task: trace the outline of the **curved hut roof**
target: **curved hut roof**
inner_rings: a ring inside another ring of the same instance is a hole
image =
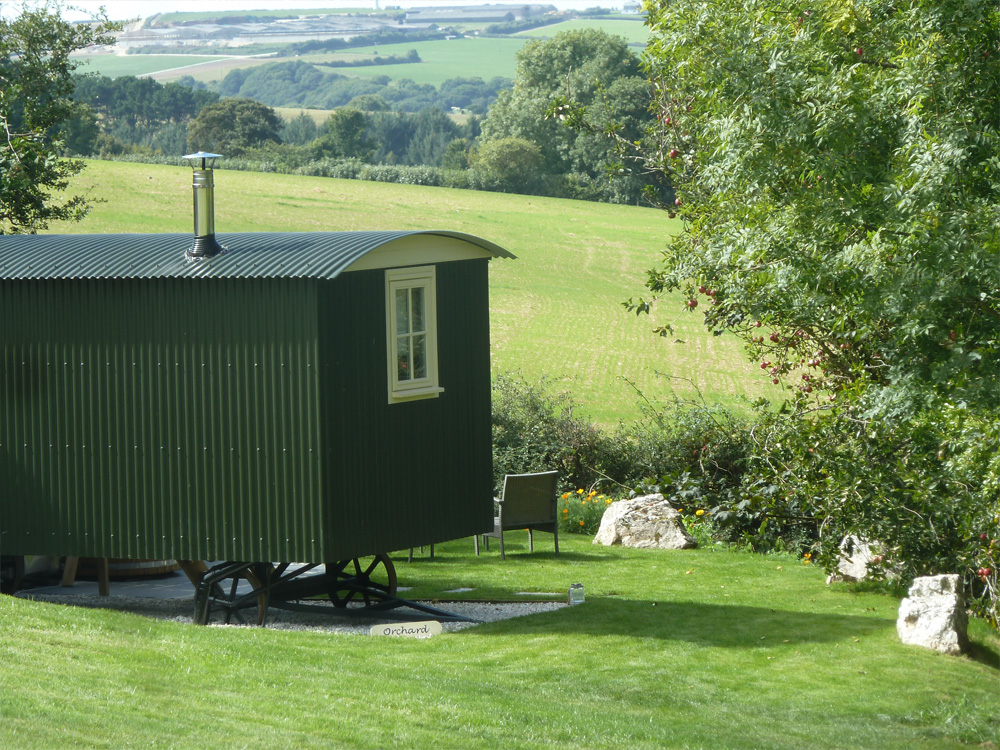
[[[370,253],[411,238],[448,238],[470,244],[489,257],[514,258],[512,254],[487,240],[460,232],[431,230],[427,231],[349,231],[334,232],[230,233],[216,235],[224,251],[210,258],[192,259],[185,254],[193,243],[189,234],[0,235],[0,279],[40,279],[273,278],[333,279]]]

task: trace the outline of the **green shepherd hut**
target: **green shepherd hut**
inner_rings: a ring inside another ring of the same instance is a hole
[[[484,239],[449,231],[236,233],[214,236],[212,154],[197,154],[194,173],[195,236],[180,234],[0,236],[0,551],[5,555],[57,555],[108,558],[325,562],[414,547],[489,531],[493,525],[488,284],[488,261],[513,255]]]

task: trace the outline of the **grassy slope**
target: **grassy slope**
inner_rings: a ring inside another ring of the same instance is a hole
[[[441,229],[462,231],[489,239],[517,254],[518,260],[493,262],[491,269],[493,371],[520,371],[531,380],[547,379],[553,390],[569,392],[581,405],[583,414],[606,424],[638,415],[638,399],[625,381],[632,381],[654,401],[665,399],[673,386],[680,395],[692,395],[691,382],[710,400],[732,404],[743,394],[754,397],[775,390],[745,358],[735,339],[708,335],[700,324],[701,314],[687,314],[676,297],[664,304],[653,319],[628,315],[619,303],[643,292],[644,270],[654,263],[667,235],[680,227],[654,209],[512,195],[365,182],[220,171],[216,173],[217,231],[310,231],[386,229]],[[190,232],[191,222],[190,171],[184,168],[93,161],[76,182],[80,190],[106,200],[82,224],[53,227],[54,232]],[[650,334],[654,322],[674,319],[680,344]]]
[[[546,537],[529,557],[523,535],[513,534],[506,563],[494,549],[475,559],[468,539],[439,546],[435,559],[398,564],[399,578],[419,596],[462,585],[510,597],[519,591],[563,591],[574,580],[584,583],[589,601],[580,607],[498,623],[422,641],[230,628],[207,628],[0,597],[0,746],[14,748],[374,748],[633,748],[945,750],[998,742],[997,640],[974,623],[977,662],[901,645],[895,633],[896,599],[825,586],[820,572],[791,559],[709,549],[679,552],[595,547],[579,535],[562,538],[562,555],[554,557]]]

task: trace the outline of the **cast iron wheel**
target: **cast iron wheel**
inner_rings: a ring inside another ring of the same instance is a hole
[[[262,583],[262,579],[267,580],[267,571],[262,569],[261,564],[248,564],[213,584],[204,620],[201,624],[217,623],[230,624],[234,616],[238,624],[263,626],[268,608],[267,592]],[[243,592],[239,590],[241,583],[245,583]],[[241,599],[246,600],[237,606],[236,602]],[[250,591],[245,591],[248,586]],[[256,596],[251,595],[256,591]]]
[[[388,556],[384,554],[340,561],[326,564],[327,577],[331,577],[329,595],[334,606],[343,608],[352,602],[362,602],[365,607],[370,607],[387,598],[395,597],[397,590],[397,580],[394,565]]]
[[[3,555],[0,559],[0,593],[7,594],[13,594],[17,592],[23,579],[25,563],[23,555]]]

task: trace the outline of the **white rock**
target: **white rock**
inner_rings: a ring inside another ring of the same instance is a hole
[[[961,576],[955,575],[940,575],[915,579],[909,591],[909,596],[901,602],[897,624],[897,632],[903,643],[932,649],[948,654],[959,654],[967,648],[968,642],[967,635],[968,617],[962,592]]]
[[[619,545],[637,548],[684,549],[696,547],[697,543],[687,532],[681,520],[681,516],[660,493],[612,503],[605,511],[600,527],[592,543],[609,546]]]
[[[830,575],[827,580],[828,584],[839,581],[852,583],[863,580],[867,577],[869,572],[868,568],[876,556],[886,554],[880,542],[870,542],[862,538],[849,535],[841,542],[837,567]],[[893,577],[894,573],[889,571],[888,576]]]

